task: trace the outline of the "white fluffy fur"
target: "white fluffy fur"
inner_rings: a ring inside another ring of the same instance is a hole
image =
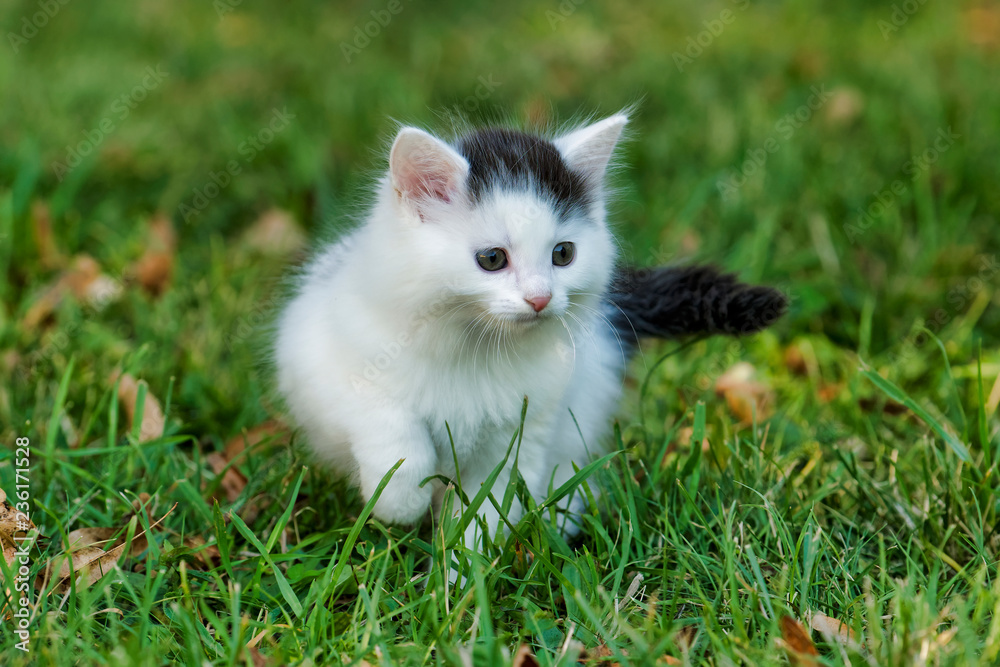
[[[559,224],[551,203],[526,192],[503,192],[475,206],[463,191],[469,164],[455,149],[419,129],[403,128],[392,147],[389,169],[367,223],[317,256],[280,319],[276,350],[280,389],[314,453],[358,483],[366,500],[396,461],[405,459],[373,510],[384,521],[406,523],[417,522],[442,495],[441,484],[419,484],[434,473],[456,477],[446,424],[451,430],[463,488],[471,498],[503,456],[519,424],[523,398],[529,398],[518,468],[536,499],[574,475],[573,464],[583,466],[606,438],[622,381],[623,352],[601,309],[616,258],[601,198],[584,217]],[[598,189],[626,118],[621,114],[561,137],[554,141],[567,163]],[[478,266],[474,253],[493,246],[508,249],[510,267],[489,273]],[[566,267],[552,265],[552,248],[565,240],[575,244],[576,258]],[[551,294],[551,302],[538,315],[525,299]],[[508,483],[512,458],[494,487],[498,499]],[[482,510],[492,531],[500,519],[488,501]]]

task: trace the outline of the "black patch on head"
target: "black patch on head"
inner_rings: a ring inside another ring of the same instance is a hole
[[[588,207],[592,200],[592,194],[588,190],[582,177],[567,166],[557,148],[548,140],[510,129],[492,128],[478,131],[459,140],[457,148],[469,163],[470,169],[467,184],[471,198],[477,202],[492,189],[522,189],[533,190],[552,200],[560,217],[566,217],[576,209]]]

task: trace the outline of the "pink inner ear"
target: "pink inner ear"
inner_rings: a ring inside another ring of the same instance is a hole
[[[402,179],[401,185],[404,192],[415,198],[433,198],[447,203],[451,202],[451,195],[455,188],[452,180],[446,172],[442,171],[440,162],[431,164],[417,165],[407,170]],[[424,167],[423,171],[419,171],[419,167]]]
[[[460,157],[450,155],[448,147],[444,144],[438,145],[433,138],[416,136],[409,134],[398,139],[391,160],[391,167],[397,187],[402,194],[413,200],[431,200],[450,203],[461,187],[460,179],[464,177],[466,171]]]

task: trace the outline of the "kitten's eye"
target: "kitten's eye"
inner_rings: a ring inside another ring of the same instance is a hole
[[[557,266],[565,266],[569,264],[573,261],[575,254],[575,247],[573,243],[569,242],[563,242],[556,245],[553,250],[552,257],[553,264]]]
[[[507,266],[508,260],[506,252],[501,248],[493,248],[477,253],[477,261],[480,266],[487,271],[497,271]]]

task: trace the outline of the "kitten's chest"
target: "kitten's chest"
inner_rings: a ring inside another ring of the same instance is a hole
[[[506,446],[520,425],[524,402],[528,400],[528,421],[544,420],[545,415],[552,413],[562,401],[569,375],[543,359],[523,359],[515,363],[506,361],[495,365],[454,363],[427,369],[422,383],[410,396],[412,408],[427,425],[440,455],[451,457],[452,443],[460,458]]]

